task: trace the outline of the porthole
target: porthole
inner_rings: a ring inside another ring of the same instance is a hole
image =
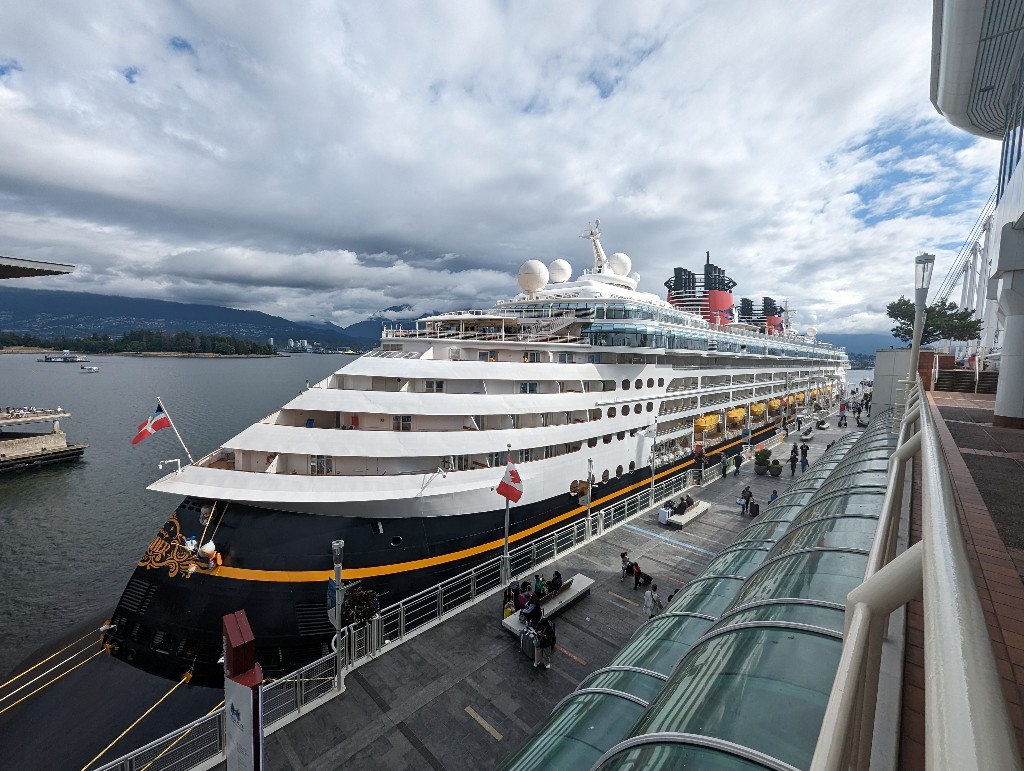
[[[647,387],[650,388],[654,386],[654,379],[652,378],[648,378],[647,383]]]
[[[617,478],[621,478],[623,474],[623,467],[622,465],[618,465],[615,473]]]
[[[628,405],[623,405],[622,410],[623,417],[629,415],[630,411],[630,406]]]
[[[607,414],[609,418],[613,418],[617,416],[617,411],[615,407],[612,407],[608,408]]]
[[[652,412],[653,410],[653,404],[652,402],[648,402],[646,406],[646,411],[648,412]]]
[[[634,461],[629,462],[629,470],[630,472],[634,472],[636,468],[636,465]]]
[[[589,438],[587,444],[588,442],[588,446],[592,448],[597,446],[597,438]]]
[[[639,428],[632,428],[634,429],[630,429],[629,433],[631,437],[635,437],[638,432]]]
[[[639,390],[643,387],[643,382],[642,380],[638,378],[635,382],[634,387]]]
[[[617,433],[617,439],[620,441],[624,440],[625,436],[625,431],[621,431]]]
[[[612,441],[612,435],[608,434],[610,435],[606,435],[601,439],[603,439],[603,443],[608,444]]]
[[[608,482],[608,481],[610,477],[610,473],[608,469],[605,469],[602,473],[602,482],[604,483]]]
[[[658,381],[658,385],[659,387],[663,387],[665,383],[664,378],[659,378]]]
[[[402,536],[395,536],[391,538],[390,543],[392,547],[396,547],[400,546],[403,540]]]
[[[627,378],[622,381],[622,389],[627,391],[630,387],[630,382]]]

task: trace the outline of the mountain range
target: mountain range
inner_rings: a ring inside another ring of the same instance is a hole
[[[366,349],[379,344],[382,322],[407,326],[421,316],[402,316],[413,310],[407,305],[398,305],[384,309],[368,318],[345,327],[326,321],[296,322],[256,311],[247,311],[215,306],[77,292],[31,289],[0,286],[0,331],[49,338],[70,337],[87,337],[92,334],[118,336],[128,331],[142,329],[173,331],[188,331],[264,341],[272,337],[280,347],[289,339],[314,341],[327,346]],[[889,334],[877,333],[824,334],[817,336],[820,340],[845,347],[848,353],[873,355],[875,350],[905,345]]]

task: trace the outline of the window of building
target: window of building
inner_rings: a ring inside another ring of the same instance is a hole
[[[617,416],[617,411],[615,407],[609,407],[607,413],[609,418],[613,418]]]
[[[629,471],[631,472],[635,471],[636,465],[634,461],[629,462]]]
[[[623,405],[622,410],[623,417],[629,415],[630,411],[630,406],[628,405]]]
[[[601,359],[599,354],[587,354],[586,359],[587,363],[600,363]]]
[[[621,431],[617,433],[617,439],[621,441],[624,440],[625,436],[625,431]]]
[[[540,352],[524,352],[522,359],[523,362],[536,363],[540,362]]]
[[[646,405],[646,411],[648,412],[652,412],[653,410],[653,403],[649,401]]]
[[[533,448],[528,448],[519,450],[518,455],[518,462],[523,463],[532,461],[534,458],[534,452],[535,452]]]
[[[605,444],[607,444],[611,443],[612,439],[612,435],[608,434],[610,435],[604,435],[602,439]]]
[[[478,361],[496,361],[497,359],[496,352],[492,351],[478,351]]]
[[[643,387],[643,382],[641,379],[637,379],[634,384],[635,388],[639,390]]]
[[[588,446],[592,448],[597,446],[597,438],[589,438],[587,442]]]
[[[395,415],[393,418],[393,430],[398,431],[411,431],[411,421],[412,419],[410,415]]]
[[[504,466],[506,466],[508,454],[504,451],[500,451],[496,452],[491,452],[487,454],[488,461],[488,465],[493,468]]]
[[[453,457],[456,470],[461,471],[465,471],[471,469],[471,460],[469,455],[458,455]]]
[[[520,394],[533,394],[537,393],[538,389],[538,383],[534,382],[520,382]]]
[[[602,473],[602,483],[607,483],[610,477],[610,473],[608,469],[605,469]]]
[[[652,378],[648,378],[647,383],[647,387],[650,388],[654,386],[654,379]]]
[[[665,383],[665,382],[664,378],[659,378],[658,381],[658,385],[659,387],[663,387]]]
[[[558,353],[558,363],[575,363],[575,354],[571,353]]]
[[[621,384],[623,390],[628,390],[630,387],[630,382],[628,379],[624,379]]]
[[[325,475],[329,475],[333,473],[333,460],[331,456],[309,455],[310,471],[310,475],[320,476]]]
[[[426,380],[424,386],[425,393],[443,393],[445,389],[444,388],[445,381],[441,380]]]
[[[622,465],[618,465],[615,472],[616,478],[621,478],[623,474],[623,467]]]

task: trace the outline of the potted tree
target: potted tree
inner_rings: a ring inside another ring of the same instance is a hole
[[[769,472],[772,477],[777,477],[781,476],[783,468],[780,463],[778,459],[774,459],[769,466],[768,469]]]
[[[771,454],[771,450],[766,449],[762,449],[755,452],[754,455],[755,473],[758,475],[764,475],[768,473],[769,467],[769,461]]]

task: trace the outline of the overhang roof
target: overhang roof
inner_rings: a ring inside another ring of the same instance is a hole
[[[1024,14],[1019,0],[933,0],[933,42],[932,51],[931,100],[936,109],[953,125],[980,136],[1001,139],[1004,133],[1006,106],[1017,78],[1024,46]]]
[[[76,266],[66,264],[42,262],[15,258],[4,257],[0,256],[0,279],[22,278],[40,276],[65,274],[73,272]]]

